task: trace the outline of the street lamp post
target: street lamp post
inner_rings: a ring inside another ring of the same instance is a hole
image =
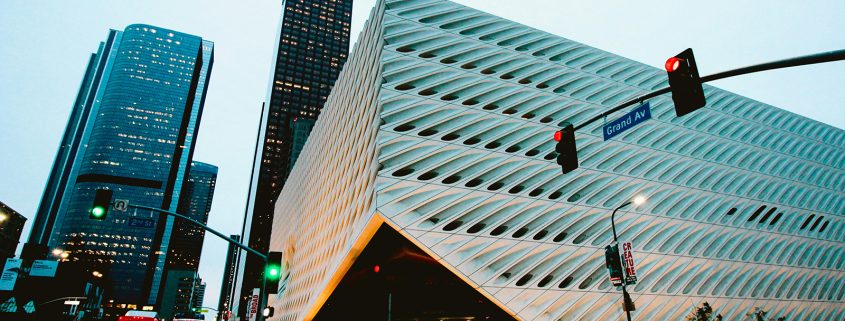
[[[646,198],[642,196],[636,196],[634,199],[627,201],[613,210],[611,217],[611,223],[613,235],[613,239],[614,245],[618,245],[617,234],[615,226],[615,216],[617,211],[622,208],[631,204],[640,205],[646,202]],[[630,312],[633,302],[626,288],[627,280],[627,271],[623,270],[622,290],[623,294],[623,310],[625,311],[626,315],[628,321],[632,320]]]

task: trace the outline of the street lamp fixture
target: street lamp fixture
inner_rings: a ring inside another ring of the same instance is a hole
[[[615,215],[618,210],[622,208],[631,204],[638,206],[643,205],[647,200],[646,196],[641,195],[637,195],[632,199],[615,208],[612,213],[611,220],[612,227],[614,240],[614,243],[617,243],[617,235],[615,227]]]
[[[632,203],[637,206],[643,205],[647,200],[647,199],[645,196],[641,195],[637,195],[632,199]]]

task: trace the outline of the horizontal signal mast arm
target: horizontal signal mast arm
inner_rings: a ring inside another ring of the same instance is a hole
[[[796,57],[748,66],[725,71],[702,77],[700,79],[702,83],[746,74],[769,70],[829,62],[845,60],[845,49],[819,53]],[[670,87],[665,87],[627,101],[600,114],[574,127],[575,130],[580,129],[611,114],[624,108],[651,98],[670,92]]]
[[[268,257],[264,254],[225,235],[192,218],[188,217],[184,215],[169,211],[157,208],[146,206],[133,204],[128,206],[130,207],[149,210],[156,211],[168,215],[180,218],[192,223],[193,224],[208,231],[217,236],[247,251],[248,252],[257,256],[266,262]]]

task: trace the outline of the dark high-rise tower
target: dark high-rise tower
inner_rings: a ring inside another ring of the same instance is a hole
[[[67,126],[61,141],[41,200],[28,239],[28,243],[46,245],[51,237],[59,209],[63,202],[72,170],[78,170],[77,154],[84,149],[79,147],[88,126],[89,117],[100,87],[100,83],[104,81],[104,71],[110,63],[110,55],[119,42],[120,31],[111,30],[106,41],[100,43],[98,53],[92,53],[89,59],[86,70],[75,101],[72,107]]]
[[[272,224],[274,203],[312,128],[347,58],[349,41],[352,0],[283,0],[283,10],[276,40],[275,63],[263,112],[248,206],[246,211],[243,235],[249,246],[265,253],[268,249]],[[242,303],[252,290],[260,285],[263,261],[245,254],[239,263],[241,276],[238,291]]]
[[[184,313],[189,312],[193,305],[189,305],[184,296],[180,296],[184,291],[178,290],[174,294],[174,286],[185,281],[172,279],[187,275],[196,276],[200,259],[205,234],[205,230],[185,220],[175,220],[166,258],[164,288],[161,292],[159,302],[163,318],[170,318],[178,312]],[[177,212],[202,223],[206,225],[212,203],[218,170],[216,166],[192,160],[187,180],[183,186]]]
[[[213,199],[218,170],[216,166],[192,160],[187,182],[183,186],[180,200],[177,212],[205,224],[207,222]],[[174,225],[167,258],[166,269],[190,270],[197,272],[205,234],[205,230],[189,222],[182,220],[176,220]]]
[[[96,189],[104,188],[114,191],[114,199],[127,199],[130,203],[176,211],[183,185],[186,181],[213,61],[213,43],[196,36],[147,25],[130,25],[123,31],[111,30],[96,54],[92,55],[48,181],[29,241],[68,250],[70,260],[81,261],[103,273],[107,284],[107,295],[114,303],[138,306],[156,303],[173,228],[173,220],[149,211],[110,211],[104,221],[92,221],[87,216]]]

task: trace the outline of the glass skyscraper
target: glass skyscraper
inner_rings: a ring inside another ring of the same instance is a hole
[[[213,199],[218,170],[216,166],[192,160],[187,182],[183,186],[180,200],[177,212],[185,215],[202,223],[207,223]],[[205,230],[189,222],[177,220],[174,225],[166,262],[166,269],[175,269],[197,271],[200,260],[200,255],[204,239]]]
[[[188,171],[213,61],[213,43],[196,36],[153,26],[137,24],[128,26],[124,31],[111,30],[96,54],[92,55],[74,106],[36,217],[30,241],[70,251],[69,259],[87,262],[109,280],[106,296],[125,308],[156,303],[174,223],[158,213],[130,209],[126,212],[111,210],[104,221],[89,220],[88,213],[96,189],[111,189],[114,193],[113,199],[127,199],[130,204],[143,205],[176,211]]]
[[[263,251],[268,249],[273,218],[273,206],[291,169],[304,145],[348,55],[352,0],[291,0],[283,2],[283,10],[276,40],[276,59],[263,113],[259,137],[259,146],[256,150],[249,202],[245,217],[243,234],[250,247]],[[242,303],[254,288],[258,287],[264,262],[249,255],[243,255],[239,263],[241,279],[237,283]]]
[[[198,304],[191,303],[189,299],[197,299],[195,290],[178,288],[177,284],[183,283],[182,277],[188,275],[191,280],[199,280],[197,273],[205,234],[205,230],[185,220],[176,220],[173,225],[173,230],[169,245],[165,268],[166,278],[162,283],[165,288],[161,293],[161,299],[159,300],[161,317],[167,318],[193,312],[192,308],[201,306],[201,296]],[[192,160],[187,180],[183,186],[177,212],[205,224],[207,222],[213,199],[218,170],[216,166]]]
[[[206,283],[204,283],[196,271],[184,270],[169,270],[167,280],[163,285],[162,303],[158,310],[160,320],[169,320],[187,318],[194,318],[199,316],[195,309],[202,307],[202,302],[204,298]]]

